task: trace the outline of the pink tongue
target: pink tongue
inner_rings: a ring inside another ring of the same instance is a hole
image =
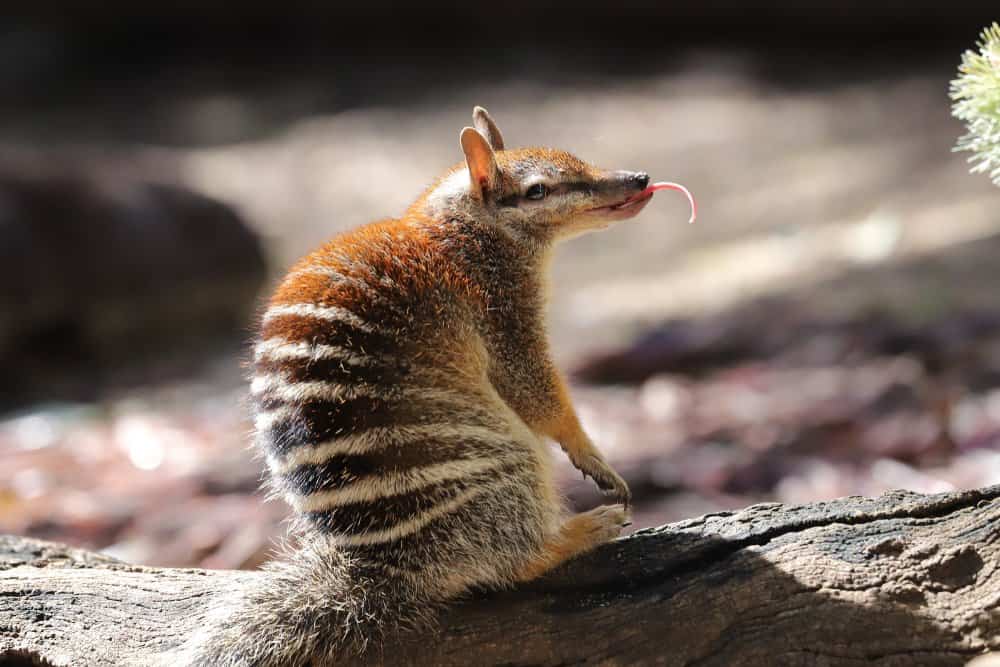
[[[697,215],[697,205],[693,196],[687,188],[679,184],[671,182],[658,182],[648,186],[645,190],[640,193],[637,197],[641,197],[647,195],[651,195],[657,191],[667,189],[682,192],[687,198],[689,202],[691,210],[691,215],[688,222],[693,224]]]

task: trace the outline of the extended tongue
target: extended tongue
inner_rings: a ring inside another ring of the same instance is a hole
[[[651,195],[657,191],[666,189],[675,190],[683,193],[687,198],[689,202],[691,210],[691,215],[689,220],[689,224],[695,221],[697,214],[697,205],[693,196],[687,188],[679,184],[671,182],[658,182],[650,185],[643,190],[637,197],[647,195]]]

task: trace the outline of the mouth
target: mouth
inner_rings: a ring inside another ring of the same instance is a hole
[[[671,182],[658,182],[650,185],[640,192],[633,195],[618,203],[593,209],[588,212],[613,220],[627,219],[634,216],[640,212],[652,197],[654,193],[660,190],[675,190],[685,195],[691,208],[691,213],[688,223],[694,222],[697,216],[697,204],[689,190],[682,185]]]
[[[610,205],[590,209],[588,213],[596,215],[606,219],[608,218],[617,220],[630,218],[638,214],[652,198],[653,192],[644,190],[621,201]]]

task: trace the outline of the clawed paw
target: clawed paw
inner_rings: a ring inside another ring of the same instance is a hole
[[[577,465],[586,476],[590,476],[605,495],[612,497],[627,508],[631,502],[631,493],[627,484],[606,462],[590,455],[587,460]]]
[[[597,533],[596,537],[599,542],[607,541],[619,536],[623,528],[631,524],[629,510],[622,504],[600,506],[587,513],[594,520],[594,527]]]

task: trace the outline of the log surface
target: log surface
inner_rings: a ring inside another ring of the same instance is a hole
[[[979,653],[1000,649],[1000,486],[931,496],[896,491],[873,499],[855,497],[801,506],[757,505],[739,512],[714,514],[633,534],[574,561],[541,580],[510,592],[481,594],[452,607],[442,618],[440,634],[385,649],[382,658],[391,664],[482,665],[660,664],[665,665],[961,665]],[[202,628],[208,606],[242,585],[267,585],[264,573],[146,568],[129,565],[98,554],[24,538],[0,537],[0,665],[168,665],[183,640]]]

